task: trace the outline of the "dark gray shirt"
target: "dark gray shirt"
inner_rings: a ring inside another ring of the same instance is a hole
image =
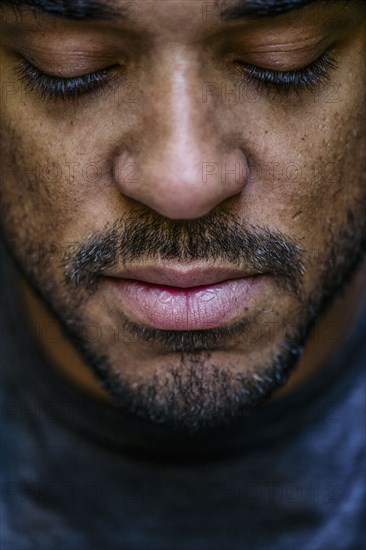
[[[365,548],[364,512],[365,486],[365,312],[360,318],[348,340],[332,362],[314,379],[295,394],[263,407],[257,414],[226,429],[198,437],[180,437],[136,419],[80,390],[48,363],[37,346],[34,332],[27,325],[13,281],[13,266],[2,250],[1,289],[1,460],[2,464],[0,544],[1,550],[66,550],[123,549],[163,550],[360,550]]]

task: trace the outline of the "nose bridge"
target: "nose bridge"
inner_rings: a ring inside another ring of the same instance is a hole
[[[209,121],[208,110],[202,102],[202,79],[198,60],[194,55],[180,48],[174,56],[173,52],[164,52],[161,59],[159,72],[156,76],[156,92],[152,98],[153,105],[149,105],[148,111],[152,115],[147,115],[150,119],[145,127],[147,130],[145,136],[149,140],[152,154],[150,157],[153,161],[156,154],[156,159],[163,160],[163,165],[179,168],[183,176],[185,172],[190,171],[196,166],[200,165],[203,160],[202,155],[212,154],[215,146],[209,132]]]
[[[143,122],[139,130],[141,137],[137,163],[139,168],[139,176],[137,181],[123,184],[122,191],[127,195],[168,217],[185,219],[203,216],[218,204],[230,196],[239,192],[242,186],[242,180],[238,166],[243,160],[239,151],[228,151],[211,104],[202,102],[203,81],[200,60],[191,53],[179,48],[175,51],[166,51],[159,58],[159,69],[153,77],[153,91],[146,102]],[[228,170],[223,177],[222,166],[236,166],[233,174]]]
[[[203,107],[199,100],[195,83],[196,78],[192,73],[192,68],[187,67],[187,61],[180,61],[172,77],[170,84],[170,90],[167,99],[168,107],[165,115],[166,119],[166,123],[169,129],[169,136],[165,144],[167,156],[166,158],[167,164],[176,164],[183,178],[186,173],[199,168],[200,158],[205,149],[210,149],[210,144],[206,142],[203,137],[207,123]]]

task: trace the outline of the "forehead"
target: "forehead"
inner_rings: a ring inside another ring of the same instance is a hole
[[[283,22],[287,25],[306,19],[310,22],[319,23],[319,16],[325,13],[328,19],[330,14],[340,11],[352,4],[363,2],[363,0],[0,0],[2,11],[0,23],[21,23],[25,32],[27,23],[40,28],[47,27],[52,19],[54,28],[81,24],[84,28],[96,25],[103,27],[119,27],[133,31],[153,33],[156,37],[164,31],[185,35],[215,31],[218,27],[225,28],[248,25],[273,26]]]

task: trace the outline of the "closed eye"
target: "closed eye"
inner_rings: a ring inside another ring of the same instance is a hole
[[[314,91],[322,84],[330,80],[330,72],[337,69],[337,64],[334,58],[327,52],[305,67],[290,71],[279,71],[260,67],[238,61],[234,61],[240,75],[243,80],[253,83],[260,89],[272,90],[285,95],[294,92],[299,95],[306,90]]]
[[[16,68],[17,77],[24,83],[27,91],[36,93],[43,99],[55,100],[60,99],[65,100],[75,100],[84,95],[93,93],[106,87],[110,87],[111,82],[115,78],[118,65],[114,65],[101,70],[74,77],[59,77],[48,74],[34,66],[27,59],[23,59]]]

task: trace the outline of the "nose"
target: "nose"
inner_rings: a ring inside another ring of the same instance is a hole
[[[244,153],[224,129],[227,125],[220,119],[218,106],[203,101],[202,91],[204,82],[197,61],[178,55],[174,56],[171,51],[167,59],[160,62],[160,68],[151,87],[152,93],[148,93],[140,123],[136,142],[140,144],[139,150],[127,153],[123,146],[116,156],[114,166],[114,175],[116,183],[121,193],[145,205],[166,217],[177,219],[189,219],[202,217],[222,202],[241,192],[246,182],[247,165]],[[125,168],[129,162],[132,168],[127,176]]]

